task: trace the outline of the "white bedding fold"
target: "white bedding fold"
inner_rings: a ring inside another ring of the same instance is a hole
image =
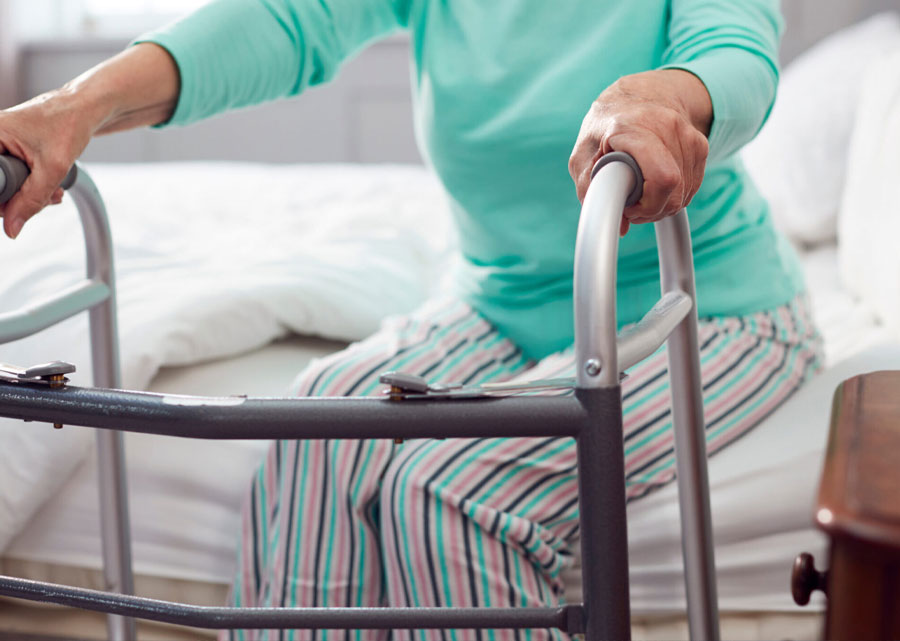
[[[251,350],[291,331],[352,341],[371,333],[385,315],[407,311],[419,304],[445,271],[452,244],[452,233],[439,185],[422,167],[320,166],[217,163],[178,163],[161,165],[99,165],[88,167],[108,207],[115,245],[123,386],[144,389],[160,366],[188,364]],[[93,441],[90,430],[63,429],[4,420],[0,424],[0,550],[81,461]],[[71,203],[45,211],[29,223],[17,241],[0,240],[0,311],[10,311],[83,278],[84,262],[80,226]],[[86,315],[82,314],[36,336],[0,346],[0,361],[27,365],[59,358],[77,364],[76,384],[91,383]]]

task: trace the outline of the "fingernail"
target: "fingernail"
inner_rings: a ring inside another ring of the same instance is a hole
[[[13,240],[18,236],[25,222],[20,219],[16,219],[10,223],[10,236]]]

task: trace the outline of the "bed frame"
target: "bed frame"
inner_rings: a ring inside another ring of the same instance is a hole
[[[77,204],[85,232],[88,272],[86,281],[30,308],[0,315],[0,343],[30,335],[79,312],[89,310],[95,388],[68,386],[65,376],[74,367],[60,362],[29,368],[6,367],[0,374],[0,415],[24,420],[97,427],[105,578],[110,593],[0,576],[0,595],[50,602],[108,613],[109,638],[118,641],[135,639],[134,617],[205,628],[310,629],[557,628],[569,634],[583,633],[588,641],[630,638],[630,619],[620,374],[667,343],[671,389],[690,637],[717,640],[719,635],[690,234],[685,210],[656,224],[663,296],[636,326],[617,335],[615,300],[618,235],[623,210],[641,197],[643,180],[635,160],[619,152],[604,156],[595,166],[579,224],[575,258],[575,380],[536,381],[526,386],[486,385],[471,388],[428,384],[416,377],[391,372],[383,379],[391,388],[385,398],[270,398],[173,396],[119,390],[114,281],[111,239],[102,199],[87,174],[76,165],[65,184]],[[201,607],[129,596],[133,593],[122,431],[217,439],[436,438],[552,436],[575,438],[577,448],[584,603],[551,608],[251,608]],[[28,172],[21,162],[0,156],[0,195],[16,191]],[[520,393],[553,388],[575,389],[572,396],[515,396]]]

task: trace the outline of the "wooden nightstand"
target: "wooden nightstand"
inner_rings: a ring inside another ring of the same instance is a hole
[[[795,600],[802,605],[808,602],[810,591],[823,588],[828,596],[825,639],[900,639],[900,371],[881,371],[854,377],[842,383],[835,391],[828,444],[815,516],[818,526],[830,536],[829,570],[824,573],[815,572],[810,555],[800,555],[794,565],[792,588]]]

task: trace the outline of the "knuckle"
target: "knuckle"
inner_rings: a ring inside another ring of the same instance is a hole
[[[656,181],[660,188],[668,192],[676,189],[681,181],[681,177],[680,172],[674,167],[666,165],[660,167],[655,177]]]
[[[65,175],[69,168],[69,163],[67,158],[61,155],[54,155],[46,161],[45,165],[49,174],[53,176],[59,176],[61,177]]]
[[[568,170],[570,175],[573,179],[577,179],[577,167],[578,161],[576,157],[574,151],[568,161]]]
[[[707,137],[697,130],[694,130],[695,133],[693,137],[693,144],[697,157],[705,160],[709,152],[709,142]]]

